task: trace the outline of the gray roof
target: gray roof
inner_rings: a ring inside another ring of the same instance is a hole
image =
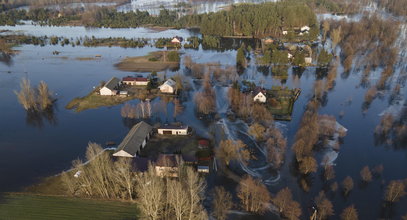
[[[120,83],[120,79],[116,78],[117,77],[113,77],[103,86],[105,87],[111,89],[109,90],[114,90],[119,84]]]
[[[152,126],[143,121],[142,121],[137,124],[132,127],[132,128],[120,144],[117,149],[116,152],[123,150],[131,155],[136,155],[136,154],[140,149],[141,145],[148,135],[152,130]]]

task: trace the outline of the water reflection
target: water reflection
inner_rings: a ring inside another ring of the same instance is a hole
[[[41,111],[26,111],[26,124],[35,127],[42,128],[47,121],[51,126],[56,126],[57,124],[57,119],[55,115],[56,108],[56,104],[55,101],[51,108],[50,107],[45,110]]]
[[[6,64],[7,66],[11,66],[13,63],[12,59],[12,55],[5,53],[1,53],[0,51],[0,62]]]

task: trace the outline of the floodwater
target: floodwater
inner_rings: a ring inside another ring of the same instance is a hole
[[[76,97],[85,95],[102,80],[106,81],[113,76],[123,77],[133,73],[116,70],[114,64],[126,56],[141,56],[158,49],[150,47],[126,49],[117,47],[97,47],[93,48],[52,45],[43,46],[24,45],[14,48],[20,51],[8,61],[0,64],[0,191],[18,191],[31,184],[38,182],[40,178],[56,174],[69,168],[71,160],[83,158],[88,141],[95,142],[104,145],[108,141],[120,142],[135,121],[123,120],[120,114],[121,105],[84,111],[79,113],[64,108],[69,101]],[[407,205],[406,198],[394,205],[391,210],[384,210],[382,201],[385,186],[390,180],[407,178],[407,148],[396,149],[375,144],[373,132],[380,119],[380,113],[391,108],[396,110],[400,108],[390,106],[386,95],[373,101],[367,112],[363,112],[362,105],[366,88],[360,86],[361,73],[355,72],[344,76],[339,68],[334,89],[328,93],[324,104],[320,109],[320,114],[329,114],[337,117],[338,122],[349,130],[334,161],[336,174],[335,181],[340,182],[348,175],[355,180],[355,188],[347,198],[340,193],[328,193],[329,199],[334,203],[336,220],[344,207],[354,204],[358,210],[360,219],[378,219],[386,213],[396,219],[405,214]],[[263,149],[255,144],[247,134],[247,124],[242,121],[229,121],[225,116],[228,107],[227,100],[227,88],[218,83],[214,83],[217,100],[218,119],[214,122],[223,126],[226,138],[241,139],[255,152],[258,158],[247,166],[236,165],[242,175],[247,173],[263,180],[273,194],[287,185],[293,192],[294,198],[304,206],[303,219],[307,218],[306,208],[319,191],[327,186],[321,178],[322,168],[310,178],[311,188],[310,192],[304,192],[299,185],[298,177],[293,166],[293,155],[290,148],[306,104],[312,96],[314,83],[317,78],[317,69],[312,67],[299,74],[289,68],[287,80],[281,80],[275,77],[270,69],[260,69],[255,67],[253,53],[251,65],[239,78],[269,87],[276,85],[301,88],[302,92],[294,107],[291,122],[276,122],[288,140],[288,146],[284,164],[278,173],[270,170],[265,160]],[[12,27],[0,27],[0,29],[7,29],[37,36],[52,35],[70,38],[75,38],[87,36],[106,37],[152,38],[178,36],[195,36],[196,33],[186,30],[171,30],[159,32],[142,28],[132,29],[88,29],[81,27],[44,27],[29,25]],[[158,122],[165,123],[180,121],[194,128],[197,134],[204,137],[211,137],[210,125],[201,121],[194,112],[193,96],[200,88],[200,83],[196,83],[189,75],[184,75],[191,83],[191,90],[180,98],[185,110],[174,118],[173,103],[157,98],[152,101],[153,115],[149,122],[153,124]],[[36,86],[41,80],[45,81],[58,99],[53,113],[45,116],[28,115],[19,104],[14,91],[19,90],[20,79],[27,77]],[[228,40],[223,44],[228,46],[224,50],[182,49],[182,58],[188,55],[197,63],[219,62],[224,66],[235,64],[236,49],[240,44],[240,40]],[[379,164],[384,164],[384,172],[381,178],[374,180],[366,186],[360,183],[359,171],[367,164],[371,168]],[[225,184],[232,191],[237,185],[232,181],[222,182],[225,178],[208,178],[210,186]],[[99,60],[78,61],[76,57],[93,57],[98,54],[103,55]],[[168,77],[177,73],[169,71],[158,73],[162,78],[165,73]],[[324,153],[319,151],[316,155],[319,164]],[[406,98],[406,89],[402,88],[401,101]],[[401,61],[397,71],[407,66]],[[184,68],[182,64],[178,74],[184,74]],[[339,112],[344,111],[345,115],[339,120]],[[60,51],[60,55],[53,55],[52,51]],[[138,99],[129,103],[139,103]],[[372,74],[373,82],[377,75]]]

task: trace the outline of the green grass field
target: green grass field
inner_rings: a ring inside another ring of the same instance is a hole
[[[90,219],[107,220],[126,220],[137,219],[137,213],[136,204],[114,201],[109,201],[85,199],[50,196],[44,196],[21,194],[7,194],[3,195],[0,195],[0,220],[61,220],[65,219],[86,220]]]

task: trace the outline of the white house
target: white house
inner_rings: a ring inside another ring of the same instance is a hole
[[[289,32],[285,30],[283,31],[282,32],[283,35],[287,35],[288,33]]]
[[[118,91],[118,88],[120,84],[120,80],[118,78],[114,77],[112,77],[100,90],[100,95],[116,95]]]
[[[113,156],[122,157],[135,157],[146,144],[152,133],[152,126],[142,121],[137,124],[132,127],[132,128],[123,140],[119,145],[116,151],[113,155]]]
[[[301,32],[307,32],[311,29],[310,28],[309,26],[305,26],[301,27],[300,31],[301,29]]]
[[[266,92],[265,90],[260,88],[256,88],[254,91],[254,95],[253,100],[256,102],[265,103],[267,99],[266,96]]]
[[[183,40],[182,37],[179,37],[178,36],[174,37],[171,41],[171,43],[176,44],[180,44],[182,41]]]
[[[170,79],[167,80],[167,81],[162,84],[162,85],[157,88],[159,88],[161,93],[163,93],[174,94],[174,93],[176,89],[176,82],[174,80]]]
[[[312,64],[312,57],[305,57],[304,60],[305,63],[308,64]]]
[[[294,56],[290,53],[289,52],[287,56],[288,58],[289,59],[290,59]]]
[[[145,86],[147,86],[149,81],[147,78],[143,77],[138,77],[126,76],[128,77],[123,77],[122,82],[123,84],[128,85]]]
[[[178,126],[166,125],[157,129],[158,134],[165,135],[187,135],[188,133],[188,126]]]

